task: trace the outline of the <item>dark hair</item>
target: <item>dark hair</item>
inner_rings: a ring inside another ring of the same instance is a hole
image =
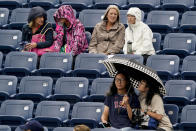
[[[146,84],[146,88],[149,88],[146,98],[146,102],[145,100],[146,105],[149,105],[147,106],[151,105],[151,102],[154,95],[156,94],[160,95],[160,93],[159,88],[152,87],[154,86],[150,84],[149,84],[148,80],[141,80],[144,81]]]
[[[125,72],[118,72],[115,77],[113,81],[111,87],[110,85],[110,89],[109,92],[105,95],[110,96],[115,96],[113,95],[117,94],[117,88],[115,84],[115,79],[118,74],[123,74],[125,76],[126,82],[126,88],[125,86],[127,92],[128,90],[130,91],[126,93],[130,93],[127,95],[132,94],[134,94],[134,90],[133,86],[130,81],[129,75]]]

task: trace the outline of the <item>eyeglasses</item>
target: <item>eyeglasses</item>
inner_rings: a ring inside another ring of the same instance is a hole
[[[124,82],[127,80],[123,79],[115,78],[116,83],[117,82],[121,82],[119,83]]]

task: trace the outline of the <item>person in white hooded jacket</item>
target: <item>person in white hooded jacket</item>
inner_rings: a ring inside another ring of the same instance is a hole
[[[127,20],[128,26],[125,31],[125,43],[123,49],[124,54],[130,54],[128,53],[141,55],[145,56],[154,55],[155,53],[155,51],[152,43],[153,35],[153,34],[150,28],[144,23],[141,20],[142,13],[140,9],[136,7],[133,7],[129,9],[127,13]],[[130,50],[129,48],[130,46],[127,44],[131,43],[131,48],[131,52],[129,52]]]

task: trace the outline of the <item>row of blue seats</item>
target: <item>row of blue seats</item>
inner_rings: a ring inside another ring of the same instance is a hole
[[[69,126],[73,127],[77,124],[85,124],[92,128],[100,127],[99,126],[101,115],[102,113],[104,108],[104,104],[99,102],[79,102],[75,104],[74,105],[71,113],[71,117],[69,117],[70,108],[70,104],[68,102],[64,101],[41,101],[36,107],[34,116],[33,117],[34,104],[32,101],[28,100],[6,100],[1,104],[0,113],[0,121],[2,125],[8,125],[14,127],[24,123],[29,120],[32,119],[38,120],[40,123],[47,127],[52,128],[60,126]],[[184,107],[183,107],[180,119],[180,122],[178,122],[178,112],[179,110],[177,106],[173,104],[164,104],[165,111],[166,113],[169,117],[172,123],[174,128],[179,128],[183,130],[186,129],[195,129],[195,123],[196,119],[195,115],[196,111],[196,105],[188,105]]]
[[[155,9],[161,9],[168,10],[166,9],[174,10],[178,10],[182,11],[189,10],[195,10],[196,1],[194,0],[149,0],[148,1],[144,0],[99,0],[16,0],[8,1],[0,0],[0,7],[7,7],[11,9],[19,7],[26,7],[41,6],[47,9],[59,7],[61,5],[69,4],[73,6],[75,8],[79,10],[87,9],[91,8],[100,9],[104,9],[108,7],[106,6],[113,4],[117,5],[120,9],[128,9],[128,8],[137,6],[146,10],[147,11]]]

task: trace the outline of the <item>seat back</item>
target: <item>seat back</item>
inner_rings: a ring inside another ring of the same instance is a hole
[[[157,51],[161,49],[161,38],[162,38],[160,33],[153,33],[153,41],[152,39],[154,49],[156,50],[154,51]]]
[[[54,131],[73,131],[74,127],[57,127],[52,130]]]
[[[91,33],[89,31],[85,31],[86,37],[88,44],[89,46],[91,39]]]
[[[190,7],[194,6],[194,0],[179,0],[181,1],[177,0],[162,0],[163,9],[171,9],[169,10],[174,9],[178,9],[179,7],[183,8],[181,7],[188,8],[186,10]]]
[[[8,23],[9,11],[7,8],[0,8],[0,28],[3,24],[4,25]]]
[[[87,9],[92,7],[93,5],[93,0],[61,0],[62,4],[65,5],[71,5],[72,7],[73,8],[80,11],[84,9]]]
[[[181,122],[185,122],[189,123],[193,122],[194,124],[196,120],[196,118],[194,114],[196,113],[196,105],[189,105],[185,106],[182,110],[181,117]]]
[[[9,8],[11,10],[12,10],[16,8],[22,7],[23,5],[27,4],[27,0],[8,0],[10,1],[6,0],[8,1],[4,0],[0,0],[0,7]]]
[[[36,70],[37,61],[37,57],[36,53],[30,52],[12,52],[8,53],[5,60],[5,64],[4,67],[19,68],[25,68],[29,70],[30,71],[34,70],[35,68]]]
[[[53,8],[58,5],[59,5],[59,0],[30,0],[29,3],[29,7],[41,6],[42,7],[47,10],[48,9]]]
[[[182,72],[186,71],[185,72],[187,71],[192,72],[196,72],[196,67],[192,65],[195,65],[196,63],[196,56],[188,56],[183,59],[182,68]]]
[[[11,131],[11,127],[6,125],[0,125],[0,131]]]
[[[120,8],[125,7],[123,6],[127,5],[127,0],[94,0],[94,7],[97,9],[105,9],[110,5],[116,5]]]
[[[53,118],[51,117],[58,118],[62,121],[69,119],[68,118],[68,116],[70,108],[70,104],[68,102],[62,101],[44,101],[40,102],[37,106],[37,108],[35,114],[35,118],[38,117],[46,117]]]
[[[1,70],[3,63],[3,54],[4,53],[0,52],[0,70]]]
[[[39,94],[37,93],[41,94],[46,97],[46,96],[51,95],[52,91],[52,88],[53,82],[52,78],[43,76],[25,76],[27,77],[23,77],[20,83],[19,89],[19,93],[28,94]]]
[[[174,124],[178,123],[178,117],[179,109],[177,105],[173,104],[164,104],[165,113],[167,114],[172,124]]]
[[[34,104],[32,101],[28,100],[7,100],[3,102],[2,102],[0,110],[0,115],[16,116],[19,116],[25,119],[26,120],[30,118],[32,118],[32,116]]]
[[[120,57],[124,58],[133,59],[142,64],[143,64],[143,61],[144,59],[142,55],[137,55],[133,54],[135,55],[131,54],[115,54],[114,56]]]
[[[128,0],[128,3],[129,5],[134,4],[146,4],[150,5],[155,8],[156,6],[160,6],[160,0]]]

